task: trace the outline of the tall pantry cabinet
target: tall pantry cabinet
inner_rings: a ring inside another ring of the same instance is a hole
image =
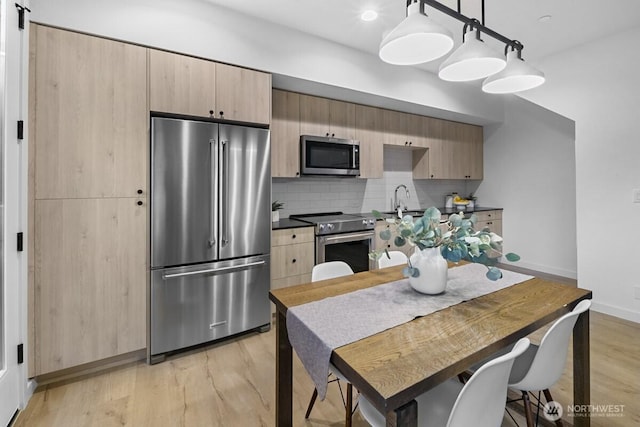
[[[31,28],[30,75],[30,266],[30,345],[29,376],[35,376],[142,349],[146,347],[146,314],[145,310],[147,262],[147,175],[148,143],[147,50],[142,47],[33,24]]]

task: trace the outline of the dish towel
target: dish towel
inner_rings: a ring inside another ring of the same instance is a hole
[[[449,269],[447,287],[444,293],[437,295],[427,295],[418,293],[410,287],[408,278],[293,307],[287,311],[286,318],[289,340],[301,361],[314,382],[321,400],[325,399],[331,353],[335,349],[439,310],[531,279],[533,276],[502,270],[503,277],[497,281],[491,281],[485,277],[486,267],[480,264],[467,264]]]

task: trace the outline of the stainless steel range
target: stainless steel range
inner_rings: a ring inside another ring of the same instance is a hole
[[[296,215],[291,215],[290,218],[309,223],[315,226],[316,243],[315,248],[315,264],[331,261],[343,261],[350,265],[354,272],[366,271],[374,268],[374,263],[368,258],[368,253],[375,248],[375,227],[376,221],[373,216],[353,214],[345,214],[341,212],[332,212],[328,213],[320,213]]]

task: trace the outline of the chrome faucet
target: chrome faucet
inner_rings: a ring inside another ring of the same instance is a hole
[[[401,187],[405,189],[405,193],[406,199],[409,199],[410,198],[410,194],[408,188],[403,184],[397,186],[394,192],[394,209],[397,209],[396,210],[401,207],[401,206],[398,200],[398,191]],[[405,201],[404,209],[406,210],[407,208],[406,204],[406,200]]]

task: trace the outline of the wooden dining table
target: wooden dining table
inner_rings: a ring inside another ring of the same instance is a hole
[[[592,296],[591,291],[535,277],[521,283],[451,306],[333,350],[330,361],[381,413],[386,414],[387,426],[417,426],[417,409],[415,398],[426,391],[466,370],[506,346],[528,335],[572,310],[577,303]],[[276,426],[281,427],[292,426],[293,354],[287,331],[286,316],[287,310],[292,307],[402,279],[401,266],[363,272],[349,276],[272,290],[269,297],[276,307]],[[574,405],[590,405],[589,311],[579,316],[573,332],[573,371]],[[572,419],[575,426],[590,426],[590,420],[587,413]]]

